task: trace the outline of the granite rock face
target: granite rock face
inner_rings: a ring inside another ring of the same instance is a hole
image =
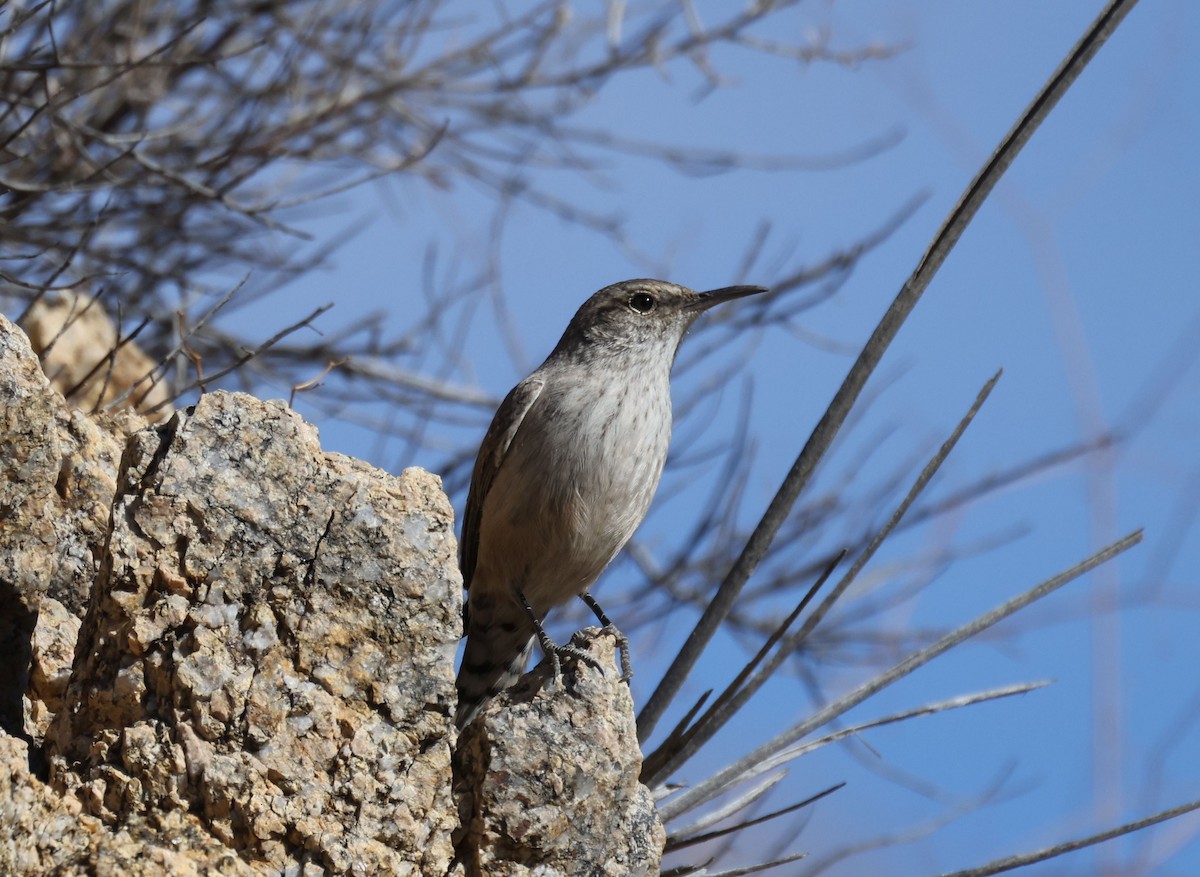
[[[203,830],[198,821],[180,812],[157,814],[153,819],[132,815],[119,828],[112,828],[85,812],[82,804],[74,797],[61,795],[28,773],[29,748],[25,742],[0,733],[0,867],[0,875],[54,875],[58,877],[101,875],[105,877],[249,877],[263,873],[244,862],[236,853]]]
[[[0,666],[10,671],[0,674],[0,729],[17,734],[24,722],[22,700],[27,688],[31,636],[41,601],[49,595],[77,616],[82,616],[104,546],[121,454],[126,436],[145,425],[142,419],[125,411],[112,417],[92,418],[69,408],[51,387],[21,330],[0,316]]]
[[[578,633],[572,643],[586,650],[607,670],[603,673],[570,657],[564,661],[563,679],[555,683],[545,662],[525,677],[520,684],[498,695],[463,732],[459,745],[460,787],[464,790],[463,819],[467,874],[503,877],[539,874],[585,874],[600,877],[640,877],[656,875],[666,836],[648,789],[637,782],[641,764],[631,695],[614,667],[614,640],[594,628]]]
[[[435,477],[416,469],[394,478],[348,458],[322,453],[314,430],[285,406],[235,394],[213,393],[159,429],[137,433],[127,447],[114,505],[111,536],[82,629],[71,682],[48,736],[53,784],[83,801],[88,812],[113,825],[129,812],[180,810],[195,814],[210,833],[245,856],[283,869],[312,860],[328,870],[347,872],[355,862],[373,871],[444,870],[451,857],[448,782],[453,737],[448,721],[453,701],[451,658],[459,633],[461,581],[455,569],[452,514]]]
[[[240,874],[519,875],[656,873],[663,835],[647,791],[636,783],[640,761],[629,693],[616,674],[568,664],[560,685],[549,685],[540,667],[467,729],[455,764],[453,662],[461,627],[461,594],[451,509],[436,477],[415,468],[394,477],[350,458],[321,451],[315,430],[283,404],[218,391],[155,426],[132,414],[104,420],[70,410],[49,383],[19,330],[0,318],[0,614],[4,664],[0,666],[0,874]],[[609,638],[595,635],[578,641],[612,667]]]

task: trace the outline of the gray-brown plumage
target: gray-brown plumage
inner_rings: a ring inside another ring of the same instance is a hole
[[[457,725],[462,728],[491,696],[514,684],[523,672],[535,640],[535,617],[539,623],[551,609],[585,593],[633,534],[648,510],[665,462],[671,431],[670,371],[683,335],[701,312],[721,302],[764,291],[761,287],[738,286],[702,293],[659,280],[630,280],[604,288],[583,303],[547,360],[511,391],[497,410],[476,459],[460,540],[462,573],[468,592],[465,651],[458,675]]]

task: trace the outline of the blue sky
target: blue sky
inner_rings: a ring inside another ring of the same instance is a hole
[[[1200,796],[1200,637],[1196,637],[1200,483],[1200,370],[1194,360],[1200,316],[1200,182],[1195,156],[1200,137],[1200,6],[1166,0],[1137,7],[1030,143],[954,251],[867,389],[878,396],[821,473],[826,490],[870,448],[855,491],[907,461],[913,476],[994,371],[1005,368],[999,387],[933,487],[935,498],[1007,465],[1120,428],[1130,436],[1109,452],[1037,475],[901,540],[867,570],[866,591],[906,576],[900,560],[957,545],[999,544],[954,562],[885,620],[911,629],[959,624],[1137,527],[1146,527],[1146,543],[982,641],[945,656],[853,715],[862,719],[962,692],[1031,679],[1057,680],[1044,691],[871,733],[867,746],[832,749],[799,762],[776,803],[784,804],[844,778],[850,785],[821,806],[789,848],[820,854],[871,835],[927,827],[999,785],[995,799],[911,843],[846,859],[828,874],[933,874],[1080,835]],[[765,505],[865,338],[972,175],[1100,8],[1099,2],[851,2],[809,2],[779,17],[771,36],[784,40],[826,28],[834,47],[902,46],[894,57],[847,66],[795,63],[726,47],[713,57],[731,84],[699,99],[699,76],[682,64],[613,81],[576,119],[580,124],[637,138],[779,156],[829,157],[882,137],[896,142],[867,160],[833,168],[684,176],[645,159],[610,158],[599,181],[562,173],[545,177],[553,191],[591,210],[620,213],[640,259],[600,235],[529,207],[515,207],[496,253],[519,350],[515,364],[488,311],[465,336],[466,366],[452,377],[500,396],[547,353],[578,304],[598,287],[626,277],[658,275],[698,288],[771,280],[856,242],[923,192],[924,205],[887,241],[864,257],[834,298],[802,316],[803,333],[765,332],[745,371],[753,384],[749,429],[757,451],[743,509],[748,523]],[[333,324],[383,307],[388,328],[400,333],[418,317],[423,253],[438,241],[442,271],[469,273],[493,242],[489,200],[466,185],[445,192],[400,179],[358,191],[306,226],[320,241],[364,215],[370,223],[320,271],[294,284],[268,315],[281,325],[318,302],[337,301]],[[1200,874],[1200,819],[1194,815],[1145,835],[1026,871],[1031,874]],[[695,779],[802,714],[810,692],[795,678],[767,689],[743,721],[684,773]],[[393,469],[413,463],[438,470],[438,451],[410,453],[345,423],[319,421],[325,446]],[[682,612],[636,648],[635,698],[644,699],[691,619]],[[685,493],[657,505],[640,536],[651,548],[685,526],[691,501]],[[736,275],[747,242],[764,219],[772,224],[763,259],[754,274]],[[697,675],[726,680],[742,651],[727,640],[703,663]],[[822,669],[822,688],[836,694],[863,676],[861,666],[835,665]],[[600,598],[637,575],[630,563],[618,563],[597,589]],[[715,420],[736,417],[738,402],[722,399]]]

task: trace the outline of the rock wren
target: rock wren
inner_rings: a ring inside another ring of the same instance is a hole
[[[540,626],[550,609],[582,595],[606,624],[607,620],[586,593],[641,523],[655,493],[667,455],[672,421],[669,375],[684,333],[704,310],[722,302],[765,291],[761,286],[736,286],[700,293],[665,281],[642,279],[617,283],[594,294],[579,309],[544,364],[514,387],[497,410],[480,447],[472,477],[461,536],[461,568],[468,596],[465,618],[467,643],[457,679],[458,703],[455,722],[461,729],[492,696],[514,684],[523,672],[536,637],[557,665],[557,654],[573,650],[552,644]]]

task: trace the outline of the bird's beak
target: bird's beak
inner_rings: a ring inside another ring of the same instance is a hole
[[[766,287],[749,285],[727,287],[699,293],[699,298],[691,302],[686,306],[688,310],[704,311],[718,304],[731,300],[761,293],[768,291]]]

